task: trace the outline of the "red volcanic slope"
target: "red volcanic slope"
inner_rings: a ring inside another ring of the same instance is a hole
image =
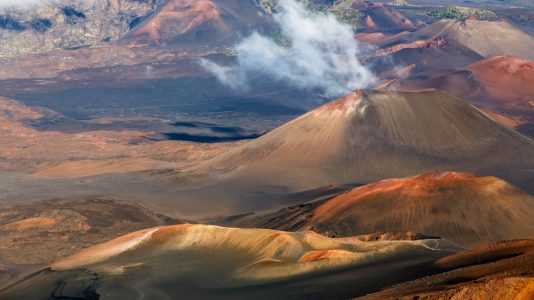
[[[387,36],[383,33],[379,32],[374,32],[372,33],[358,33],[354,36],[356,40],[360,41],[361,42],[372,43],[379,42],[380,40],[385,38]]]
[[[209,0],[191,0],[181,1],[175,0],[170,2],[163,7],[148,21],[143,23],[135,29],[134,35],[138,35],[147,34],[151,40],[169,39],[174,35],[179,35],[184,34],[208,22],[212,22],[215,25],[222,26],[219,12],[213,2]],[[164,28],[172,25],[173,28]]]
[[[487,58],[478,62],[462,68],[450,71],[435,72],[427,74],[421,74],[410,78],[395,80],[385,84],[385,89],[401,91],[413,91],[423,89],[434,88],[442,90],[470,102],[478,107],[488,111],[490,115],[496,113],[517,119],[510,123],[534,123],[534,61],[525,60],[510,56],[496,56]]]
[[[534,38],[505,21],[483,21],[470,18],[460,20],[442,20],[427,26],[415,32],[404,32],[382,41],[381,47],[390,47],[397,44],[408,43],[422,39],[426,40],[433,39],[440,37],[444,39],[449,43],[455,43],[473,51],[478,54],[484,57],[507,54],[517,56],[526,59],[534,59],[534,52],[530,50],[534,48]]]
[[[373,3],[366,1],[349,1],[351,7],[357,9],[365,15],[364,22],[366,32],[367,31],[393,31],[414,30],[418,28],[415,25],[399,11],[391,7],[387,7],[379,3]],[[347,7],[349,4],[342,2],[337,6],[343,7]]]
[[[404,44],[398,44],[389,48],[380,49],[373,54],[372,57],[377,57],[390,55],[400,51],[404,49],[429,48],[435,48],[440,47],[446,44],[445,38],[437,37],[437,38],[429,40],[416,40],[416,41]]]
[[[130,44],[156,43],[182,47],[224,44],[256,28],[265,28],[269,26],[268,21],[261,15],[258,7],[251,1],[227,0],[171,0],[133,30],[123,38],[122,42]]]
[[[491,57],[466,67],[463,69],[471,72],[478,82],[483,85],[488,94],[498,100],[508,102],[504,105],[527,108],[534,108],[534,61],[529,61],[509,56],[498,56]]]
[[[408,282],[362,298],[366,300],[381,299],[502,299],[530,300],[534,298],[534,240],[514,240],[488,244],[436,260],[434,266],[442,271],[438,274]]]
[[[368,58],[374,69],[383,78],[393,79],[406,77],[390,76],[395,73],[390,71],[398,67],[414,65],[410,74],[427,74],[431,72],[458,69],[477,62],[484,58],[499,55],[513,55],[521,58],[534,60],[534,52],[529,49],[534,49],[534,38],[507,22],[503,21],[495,22],[478,20],[470,18],[461,20],[441,20],[414,32],[404,32],[388,37],[374,38],[373,43],[381,48],[378,52]],[[382,59],[386,54],[389,59]]]
[[[397,230],[408,230],[443,237],[462,244],[473,244],[515,238],[534,238],[534,221],[531,217],[534,213],[534,197],[518,189],[495,177],[477,177],[471,174],[457,173],[432,173],[403,179],[389,179],[365,186],[340,195],[326,202],[317,208],[309,222],[319,228],[330,228],[330,230],[358,233]]]
[[[461,245],[470,245],[516,238],[534,238],[534,197],[496,177],[478,177],[468,173],[444,172],[446,173],[432,173],[400,179],[388,179],[354,189],[330,199],[287,208],[274,213],[253,215],[238,220],[230,224],[239,226],[262,227],[287,230],[304,230],[308,229],[331,236],[352,236],[373,233],[362,239],[386,239],[393,236],[407,238],[426,235],[445,238]]]

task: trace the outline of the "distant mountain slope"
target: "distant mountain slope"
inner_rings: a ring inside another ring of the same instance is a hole
[[[506,21],[483,21],[472,18],[468,18],[460,20],[442,20],[427,26],[413,33],[402,33],[385,40],[382,43],[381,47],[390,47],[396,44],[411,42],[422,39],[431,40],[440,37],[444,39],[448,42],[455,42],[475,52],[484,57],[499,55],[512,55],[527,59],[534,59],[534,52],[530,50],[534,48],[534,38],[526,33],[515,27]]]
[[[421,74],[454,68],[460,68],[478,61],[484,58],[484,57],[472,50],[456,42],[443,39],[438,37],[434,39],[418,39],[411,42],[399,43],[389,47],[385,47],[364,58],[371,65],[373,70],[383,79],[394,78],[392,79],[405,78],[413,74]]]
[[[352,0],[330,1],[322,1],[311,1],[315,3],[320,3],[324,5],[331,5],[330,11],[339,16],[343,16],[343,11],[347,17],[349,16],[351,11],[360,17],[361,28],[358,29],[368,32],[386,31],[394,33],[407,30],[412,31],[418,27],[414,24],[399,11],[390,6],[386,6],[380,3],[374,3],[370,1]]]
[[[495,177],[477,177],[470,174],[454,173],[434,173],[401,179],[389,179],[354,189],[331,199],[292,207],[274,213],[262,215],[251,215],[230,221],[230,226],[245,226],[277,229],[282,230],[299,230],[310,229],[333,236],[352,236],[373,232],[412,231],[445,238],[464,246],[498,241],[507,239],[534,238],[534,221],[531,217],[534,213],[534,197]]]
[[[390,7],[386,7],[381,4],[373,4],[368,7],[364,8],[362,12],[367,16],[364,17],[364,21],[367,31],[396,31],[407,30],[411,31],[417,29],[417,26],[414,24],[400,12],[395,9]]]
[[[524,32],[505,21],[482,21],[471,18],[460,20],[441,20],[414,32],[403,32],[393,36],[370,37],[366,35],[356,36],[361,40],[371,39],[371,43],[380,48],[374,53],[365,58],[382,78],[404,78],[410,75],[445,70],[458,69],[477,62],[485,58],[493,56],[510,55],[525,59],[534,59],[534,52],[530,51],[534,46],[534,37]],[[403,73],[398,72],[404,67]]]
[[[100,0],[96,1],[74,0],[61,0],[59,1],[44,1],[28,8],[0,8],[0,56],[14,56],[57,49],[64,49],[93,46],[115,41],[121,37],[144,18],[152,13],[164,0]]]
[[[171,0],[160,8],[156,12],[126,35],[123,39],[122,43],[134,44],[153,43],[181,47],[192,47],[222,45],[234,42],[239,38],[247,35],[256,30],[261,30],[269,27],[269,19],[254,1],[224,0],[215,1],[211,0]]]
[[[100,0],[96,1],[78,0],[59,0],[40,3],[28,7],[0,6],[0,38],[5,42],[0,45],[0,56],[13,56],[59,49],[73,49],[103,45],[120,41],[124,45],[164,45],[182,48],[192,48],[218,46],[229,46],[237,40],[255,31],[259,31],[268,35],[277,32],[270,15],[273,11],[272,6],[276,6],[276,1],[234,0]],[[386,30],[395,33],[405,30],[415,30],[416,26],[398,11],[391,7],[366,1],[344,1],[333,3],[329,1],[313,1],[313,5],[322,7],[336,15],[343,22],[370,32]]]

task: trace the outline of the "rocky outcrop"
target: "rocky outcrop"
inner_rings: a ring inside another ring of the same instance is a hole
[[[108,198],[97,198],[69,198],[48,200],[26,204],[13,205],[0,208],[0,264],[45,264],[64,257],[71,255],[81,248],[89,247],[127,233],[149,227],[184,223],[185,221],[170,218],[153,212],[137,204]],[[2,273],[0,268],[0,279]]]
[[[52,3],[48,2],[27,8],[13,7],[0,8],[0,56],[13,56],[56,49],[72,49],[99,45],[117,40],[138,24],[166,0],[97,0],[93,1],[77,0],[61,0]]]
[[[373,54],[372,57],[378,57],[390,55],[398,52],[405,49],[431,48],[437,48],[443,46],[448,42],[442,37],[437,37],[429,40],[418,40],[410,43],[400,44],[387,48],[380,49]]]

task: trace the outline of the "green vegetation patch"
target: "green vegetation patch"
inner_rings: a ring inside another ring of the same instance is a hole
[[[363,19],[365,15],[360,11],[356,9],[348,8],[340,8],[335,5],[313,4],[309,1],[304,0],[303,2],[306,7],[311,10],[315,12],[322,13],[331,13],[341,22],[351,27],[356,30],[362,27]],[[260,0],[258,3],[262,10],[269,14],[272,14],[280,11],[280,7],[277,0]],[[273,36],[275,39],[280,41],[283,46],[285,41],[279,39],[279,36]]]
[[[356,30],[362,27],[362,23],[365,16],[361,11],[354,9],[336,9],[330,11],[339,21],[345,24],[350,26],[354,29]]]
[[[462,7],[452,6],[448,6],[432,10],[427,13],[430,16],[441,19],[461,19],[466,17],[473,16],[480,20],[493,20],[497,19],[497,15],[493,11],[482,9]]]
[[[278,46],[286,48],[290,48],[292,46],[292,42],[285,36],[284,36],[282,32],[278,31],[273,34],[272,37],[273,42],[277,44]]]

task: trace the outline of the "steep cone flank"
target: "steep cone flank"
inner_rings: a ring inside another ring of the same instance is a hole
[[[149,299],[184,297],[198,299],[250,299],[252,294],[264,299],[271,299],[276,295],[284,295],[284,299],[318,297],[348,298],[370,289],[365,287],[341,297],[339,290],[348,290],[348,284],[354,288],[354,281],[367,285],[380,276],[382,285],[386,282],[395,282],[402,278],[413,277],[415,272],[406,272],[407,266],[428,267],[436,259],[455,252],[458,248],[443,240],[380,242],[367,242],[330,239],[313,233],[292,233],[260,229],[243,229],[198,225],[180,225],[148,229],[130,234],[82,251],[71,257],[51,265],[51,271],[38,273],[0,292],[0,297],[38,299],[47,297],[53,292],[59,279],[68,288],[53,295],[72,296],[82,292],[103,295],[110,299],[131,299],[140,294]],[[404,270],[403,276],[394,272]],[[329,292],[325,296],[324,287]],[[316,285],[319,289],[311,288]]]
[[[382,4],[378,4],[367,2],[363,4],[353,4],[352,7],[359,10],[361,13],[365,15],[364,19],[365,31],[389,31],[398,32],[404,30],[415,30],[417,27],[399,11],[391,7],[386,7]]]
[[[373,3],[369,1],[340,0],[338,1],[322,1],[323,3],[328,2],[333,2],[331,10],[334,12],[337,10],[349,10],[354,9],[360,12],[363,16],[363,23],[364,27],[363,30],[368,31],[373,31],[377,30],[398,32],[402,30],[413,30],[417,27],[399,11],[390,6],[385,6],[380,3]]]
[[[534,52],[530,49],[534,49],[534,38],[505,21],[483,21],[470,18],[461,20],[441,20],[422,29],[412,33],[402,33],[389,39],[384,41],[384,46],[390,46],[399,43],[411,42],[422,39],[433,39],[439,37],[443,37],[446,41],[457,43],[485,57],[505,54],[517,56],[526,59],[534,59]]]
[[[415,280],[362,298],[367,300],[378,299],[491,299],[505,299],[528,300],[534,298],[534,240],[511,240],[497,243],[493,243],[464,251],[439,259],[434,265],[443,271],[443,273]]]
[[[384,47],[373,54],[368,59],[373,65],[373,69],[383,78],[405,78],[407,75],[444,70],[449,70],[452,68],[460,68],[473,63],[482,59],[482,56],[469,48],[458,43],[438,36],[434,38],[424,38],[418,37],[405,41],[400,41],[389,46]],[[397,74],[399,68],[405,68],[409,66],[411,71],[407,74]]]
[[[400,231],[419,233],[442,237],[462,245],[470,245],[516,238],[534,238],[534,197],[495,177],[478,177],[470,174],[446,172],[448,173],[433,173],[401,179],[389,179],[357,188],[328,200],[306,204],[285,209],[270,214],[248,217],[230,224],[238,226],[262,227],[286,230],[300,230],[309,229],[332,236],[351,236],[377,232],[374,237],[382,240],[380,232],[392,235]]]
[[[252,30],[266,26],[268,22],[260,13],[259,8],[251,1],[225,0],[171,0],[123,38],[123,42],[136,44],[155,43],[181,47],[219,45],[230,42],[239,36],[248,33]]]
[[[302,189],[326,185],[332,183],[348,183],[372,181],[388,178],[409,176],[434,171],[468,171],[494,174],[507,170],[528,170],[534,168],[534,142],[514,131],[493,121],[481,112],[469,105],[444,93],[435,91],[393,93],[378,91],[357,91],[326,104],[259,138],[214,159],[202,166],[211,170],[232,171],[232,176],[244,178],[257,178],[258,182],[285,185]]]
[[[168,39],[177,36],[182,35],[199,27],[207,23],[211,23],[214,27],[223,26],[219,12],[213,2],[209,0],[202,0],[198,1],[171,1],[163,7],[153,16],[148,21],[143,23],[137,27],[133,35],[139,35],[146,34],[152,40]]]

